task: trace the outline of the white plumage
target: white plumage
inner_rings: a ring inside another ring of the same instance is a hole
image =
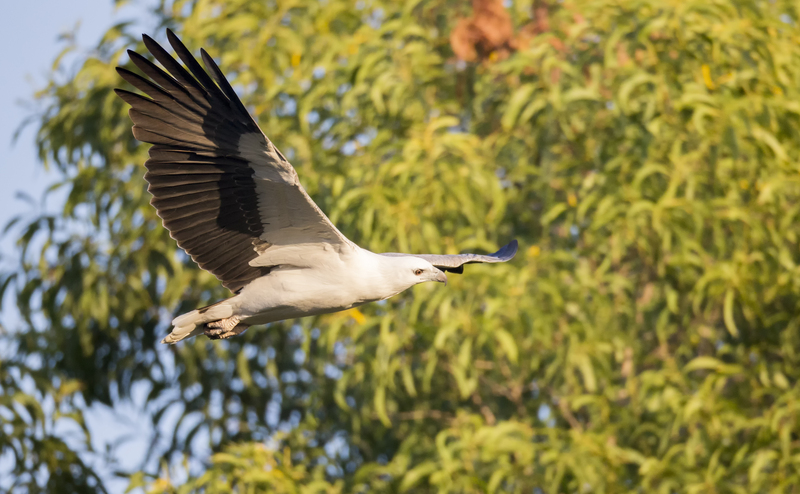
[[[343,310],[393,296],[418,283],[429,281],[446,282],[445,271],[462,273],[464,264],[479,262],[506,262],[517,252],[516,240],[491,255],[444,255],[376,254],[358,247],[340,233],[304,190],[293,167],[261,131],[208,53],[200,50],[207,73],[171,31],[166,34],[186,69],[148,36],[143,37],[148,50],[167,69],[167,73],[140,55],[129,50],[130,59],[148,78],[118,67],[119,75],[150,97],[119,89],[116,93],[131,105],[134,137],[151,145],[146,176],[154,205],[171,235],[199,266],[214,274],[236,295],[215,304],[174,318],[174,328],[162,343],[173,343],[202,333],[213,339],[228,338],[252,325]]]

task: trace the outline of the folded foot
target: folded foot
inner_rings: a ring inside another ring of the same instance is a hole
[[[236,335],[240,334],[250,327],[249,325],[239,324],[240,318],[236,316],[232,316],[232,317],[212,322],[207,323],[205,328],[204,333],[208,338],[216,340],[219,339],[226,339]]]

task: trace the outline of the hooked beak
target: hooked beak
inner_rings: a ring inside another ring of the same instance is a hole
[[[445,273],[446,272],[439,270],[434,279],[434,281],[440,282],[445,284],[446,287],[447,283],[447,277]]]

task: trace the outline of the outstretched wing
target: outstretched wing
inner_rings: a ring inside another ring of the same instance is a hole
[[[463,265],[471,263],[492,263],[505,262],[511,260],[515,255],[518,249],[518,244],[517,240],[513,240],[493,254],[484,255],[474,254],[443,255],[425,254],[419,255],[413,254],[387,253],[381,254],[387,256],[411,256],[424,259],[441,270],[460,274],[463,273]]]
[[[202,268],[212,273],[230,290],[236,291],[264,274],[281,259],[281,263],[301,262],[309,251],[325,247],[354,248],[353,244],[340,233],[303,189],[292,166],[262,132],[211,57],[201,49],[207,73],[172,31],[167,30],[168,41],[189,71],[149,36],[143,35],[144,44],[166,72],[136,52],[128,51],[131,60],[147,77],[143,77],[121,67],[116,69],[124,79],[149,97],[117,88],[116,93],[131,106],[129,114],[134,123],[133,134],[138,140],[153,144],[145,164],[152,202],[172,238]]]

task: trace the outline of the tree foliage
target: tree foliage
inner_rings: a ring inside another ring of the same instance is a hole
[[[157,14],[196,52],[203,46],[217,59],[266,133],[293,163],[310,195],[350,239],[374,251],[430,252],[491,251],[511,238],[520,238],[524,251],[509,265],[470,266],[447,287],[422,285],[389,301],[342,313],[252,328],[241,337],[219,343],[200,338],[168,349],[156,345],[173,315],[225,296],[214,277],[197,269],[175,246],[149,204],[141,165],[148,147],[133,141],[125,106],[111,91],[122,83],[112,68],[129,63],[123,49],[143,47],[125,25],[114,26],[68,82],[53,81],[41,96],[49,105],[39,121],[40,154],[62,172],[69,195],[61,216],[32,220],[20,236],[26,264],[6,277],[26,321],[24,330],[6,337],[20,363],[35,356],[44,375],[71,384],[84,403],[122,404],[134,383],[147,383],[158,424],[172,406],[181,411],[164,458],[193,457],[196,437],[207,437],[214,452],[203,469],[178,482],[169,470],[135,473],[131,482],[153,492],[356,492],[371,491],[543,492],[792,492],[800,482],[800,311],[800,102],[800,32],[795,2],[608,0],[473,2],[446,0],[329,0],[323,1],[165,0]],[[33,433],[3,428],[3,450]],[[56,397],[59,387],[41,385],[39,393]],[[1,420],[13,405],[0,400]],[[15,389],[4,379],[1,398]],[[69,407],[80,421],[80,406]]]

